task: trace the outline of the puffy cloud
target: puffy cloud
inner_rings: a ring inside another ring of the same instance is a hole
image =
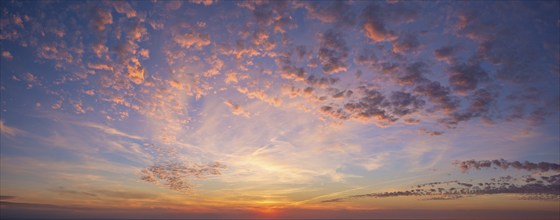
[[[193,47],[200,50],[202,47],[210,45],[211,41],[209,35],[205,34],[195,33],[189,33],[180,35],[182,34],[175,35],[174,40],[179,45],[184,48],[189,48]]]
[[[428,66],[424,63],[420,62],[416,62],[406,66],[405,71],[399,75],[395,75],[397,83],[403,86],[411,86],[420,85],[429,81],[424,77],[424,73],[428,71]],[[387,65],[385,68],[387,73],[391,74],[397,71],[393,70],[399,67],[396,65]]]
[[[442,86],[439,82],[434,81],[427,84],[420,85],[415,88],[414,92],[419,95],[426,96],[431,102],[431,103],[435,104],[437,108],[443,109],[446,113],[452,113],[456,111],[458,107],[458,101],[450,95],[450,90],[446,87]]]
[[[408,53],[417,51],[420,49],[421,45],[417,35],[409,34],[403,37],[402,37],[395,41],[392,45],[393,46],[392,51],[395,53]]]
[[[74,109],[76,114],[82,114],[86,113],[86,109],[84,109],[83,104],[82,102],[77,102],[73,104]],[[88,107],[87,109],[89,109]]]
[[[209,6],[218,2],[218,0],[189,0],[190,3],[197,4],[202,4],[206,6]]]
[[[449,79],[449,82],[453,89],[458,92],[464,94],[468,92],[477,88],[477,86],[480,82],[488,79],[488,73],[484,70],[477,64],[461,64],[450,67],[449,71],[451,75]]]
[[[107,54],[108,50],[107,46],[106,46],[102,43],[95,43],[94,45],[93,43],[92,49],[98,58],[100,58],[104,55],[102,54]]]
[[[453,57],[459,48],[451,46],[446,46],[435,50],[434,53],[434,58],[438,60],[445,61],[448,63],[451,63],[453,59]]]
[[[247,96],[248,98],[253,99],[257,99],[269,104],[277,107],[281,105],[281,103],[282,103],[280,99],[276,97],[271,97],[268,95],[262,90],[250,90],[247,88],[241,87],[237,87],[237,91]]]
[[[48,59],[50,59],[60,61],[64,61],[67,63],[72,63],[74,60],[74,58],[70,52],[65,48],[64,44],[45,44],[43,45],[37,49],[37,56],[41,58]]]
[[[374,89],[363,89],[363,95],[358,102],[350,102],[345,104],[344,107],[345,110],[352,113],[354,119],[364,120],[375,119],[379,122],[385,125],[388,123],[394,122],[398,119],[391,115],[390,115],[387,109],[390,107],[390,101],[386,99],[384,95],[378,91]]]
[[[171,0],[166,2],[165,7],[168,10],[178,10],[182,5],[182,1],[180,0]]]
[[[247,9],[252,10],[255,20],[255,21],[260,28],[265,29],[272,27],[275,33],[284,33],[290,29],[298,27],[293,18],[289,13],[289,1],[245,1],[238,3],[239,6]]]
[[[13,58],[12,53],[11,55],[10,51],[2,51],[2,56],[3,58],[8,60],[12,60]]]
[[[139,50],[138,53],[140,56],[146,59],[150,57],[150,55],[148,54],[150,54],[148,49],[142,48],[144,49]]]
[[[272,50],[276,47],[276,45],[272,38],[271,39],[269,35],[267,32],[260,30],[262,31],[255,31],[252,36],[253,40],[253,44],[258,47],[262,47],[265,51]]]
[[[204,165],[188,165],[176,162],[171,162],[169,163],[157,164],[144,169],[141,172],[141,179],[148,182],[162,185],[169,189],[181,192],[189,192],[192,188],[191,181],[208,177],[221,175],[221,170],[226,168],[226,166],[217,162]]]
[[[226,74],[226,77],[224,81],[227,84],[234,83],[238,83],[238,79],[237,74],[236,72],[231,71]]]
[[[240,106],[234,103],[230,100],[227,101],[223,103],[225,104],[232,110],[232,114],[239,116],[242,116],[248,118],[250,117],[250,114]]]
[[[317,77],[313,75],[311,75],[306,78],[305,79],[305,83],[310,86],[314,88],[322,88],[324,89],[329,88],[340,80],[339,78],[329,77]]]
[[[397,92],[393,92],[390,97],[391,107],[391,112],[396,115],[398,116],[402,116],[410,114],[422,108],[425,103],[425,102],[418,97],[409,93],[398,91]]]
[[[127,37],[132,41],[139,41],[144,39],[147,38],[148,34],[147,29],[140,23],[134,23],[136,24],[132,25],[130,29],[127,33]]]
[[[137,13],[128,2],[122,1],[115,1],[113,2],[112,3],[114,8],[117,12],[121,14],[125,14],[128,18],[136,17]]]
[[[385,21],[383,13],[383,9],[377,5],[373,4],[364,9],[361,14],[361,16],[364,21],[362,26],[362,30],[367,38],[375,42],[393,41],[399,37],[393,32],[386,29],[385,25]]]
[[[366,50],[362,50],[354,59],[354,62],[357,64],[368,66],[373,68],[377,66],[380,59],[376,57],[375,53],[373,49],[364,49]]]
[[[145,71],[143,67],[138,64],[134,64],[136,65],[128,65],[128,71],[127,75],[130,80],[136,84],[142,84],[145,78]]]
[[[306,9],[310,18],[319,20],[325,23],[336,23],[340,25],[353,25],[356,20],[356,15],[352,11],[347,2],[343,1],[330,1],[326,4],[327,1],[319,2],[307,2],[296,2],[296,7],[302,7]]]
[[[346,61],[348,57],[348,49],[341,33],[334,30],[329,30],[319,36],[320,47],[321,46],[318,52],[318,56],[320,61],[323,66],[323,71],[328,74],[334,74],[340,72],[346,71],[348,67],[347,66]]]
[[[97,31],[101,31],[99,32],[105,31],[107,25],[111,24],[113,23],[113,19],[111,11],[101,8],[97,8],[95,11],[95,17],[92,21],[92,25]]]
[[[96,70],[102,70],[109,71],[113,71],[113,67],[109,66],[108,64],[98,63],[89,63],[87,64],[89,68]]]

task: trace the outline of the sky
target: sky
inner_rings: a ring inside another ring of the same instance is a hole
[[[211,218],[345,218],[516,219],[556,219],[560,214],[560,3],[556,1],[236,1],[215,0],[165,1],[8,1],[0,1],[0,218],[21,218]]]

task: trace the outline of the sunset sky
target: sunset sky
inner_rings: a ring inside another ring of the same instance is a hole
[[[560,1],[240,1],[210,0],[168,1],[2,1],[0,9],[0,80],[0,218],[336,218],[557,219],[560,214]]]

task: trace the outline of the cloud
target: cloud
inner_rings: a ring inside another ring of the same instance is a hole
[[[209,35],[205,34],[195,33],[189,33],[180,35],[182,34],[175,35],[174,40],[177,44],[178,44],[183,48],[190,48],[192,47],[199,50],[203,48],[202,47],[210,45],[211,41]]]
[[[348,49],[341,33],[337,31],[331,29],[321,34],[319,38],[320,46],[318,53],[319,60],[323,66],[323,71],[328,74],[334,74],[340,72],[346,71],[348,67],[347,66],[346,61],[348,57]]]
[[[189,0],[190,3],[195,4],[201,4],[207,6],[209,6],[218,2],[218,0]]]
[[[549,171],[560,172],[560,164],[545,162],[534,163],[526,161],[524,162],[516,161],[510,162],[503,159],[498,160],[482,160],[478,161],[474,160],[462,161],[455,161],[454,165],[460,168],[462,172],[466,172],[472,170],[478,170],[490,168],[492,167],[497,168],[506,169],[510,168],[520,170],[532,171],[547,172]]]
[[[433,136],[438,136],[443,134],[443,132],[439,131],[431,131],[424,128],[420,129],[419,130],[419,131],[428,135]]]
[[[350,6],[344,1],[336,1],[314,2],[313,1],[307,2],[295,2],[296,7],[302,7],[306,9],[310,18],[318,20],[325,23],[336,23],[337,25],[348,26],[353,25],[356,21],[356,15],[352,11]]]
[[[122,1],[114,1],[116,2],[112,2],[114,8],[117,12],[121,14],[125,14],[128,18],[136,17],[137,13],[128,2]]]
[[[113,19],[111,11],[101,8],[96,8],[94,18],[91,22],[92,26],[98,31],[101,32],[106,30],[106,26],[111,24],[113,23]]]
[[[392,74],[396,77],[397,83],[402,86],[414,86],[421,85],[429,81],[424,77],[424,73],[428,72],[429,70],[428,66],[422,62],[415,62],[407,65],[404,69],[404,73],[396,74],[396,70],[400,66],[394,65],[385,64],[384,69],[387,73]]]
[[[380,59],[376,57],[375,52],[375,50],[371,49],[363,49],[354,59],[354,61],[356,64],[368,66],[368,67],[373,68],[377,66],[380,61]]]
[[[263,90],[257,89],[259,90],[250,90],[247,88],[241,87],[237,87],[237,91],[245,95],[250,99],[257,99],[274,106],[276,107],[280,106],[282,102],[279,98],[270,96]]]
[[[404,116],[413,113],[417,111],[424,106],[425,102],[425,101],[421,100],[420,97],[414,95],[409,93],[398,91],[396,91],[391,94],[390,98],[391,106],[391,112],[396,115],[399,116]]]
[[[108,64],[98,63],[89,63],[87,64],[89,68],[96,70],[102,70],[109,71],[113,71],[113,67],[109,66]]]
[[[136,84],[142,84],[145,78],[145,69],[137,62],[136,64],[130,65],[127,66],[128,70],[127,76],[132,82]]]
[[[224,102],[224,104],[225,104],[232,110],[232,114],[245,117],[248,118],[250,117],[250,114],[240,106],[236,104],[235,105],[232,101],[229,100]]]
[[[168,10],[176,10],[180,9],[182,5],[182,1],[180,0],[171,0],[166,2],[165,7]]]
[[[503,176],[492,178],[478,182],[462,182],[457,180],[432,182],[414,185],[408,190],[400,190],[375,193],[362,194],[330,199],[321,201],[324,203],[337,202],[341,202],[352,199],[367,198],[382,198],[408,196],[424,197],[424,200],[446,200],[459,199],[465,197],[500,194],[516,194],[521,196],[520,199],[524,199],[529,198],[535,200],[543,200],[547,201],[560,199],[560,174],[548,176],[538,172],[536,177],[528,175],[517,178],[510,176]],[[465,172],[471,169],[475,169],[488,168],[493,166],[505,169],[510,167],[521,170],[547,172],[560,172],[560,165],[546,162],[535,163],[527,162],[522,163],[517,161],[509,162],[502,159],[501,160],[469,161],[457,161],[453,164],[459,167]]]
[[[413,34],[409,34],[402,37],[395,41],[392,45],[393,46],[392,51],[395,53],[409,53],[418,51],[421,47],[421,44],[419,40],[418,41],[418,36]]]
[[[101,58],[103,55],[108,53],[108,47],[107,47],[102,43],[99,42],[92,45],[92,49],[98,58]]]
[[[61,44],[45,43],[37,49],[37,56],[44,59],[49,59],[59,61],[63,61],[66,63],[72,63],[74,60],[74,58],[64,44],[60,43]]]
[[[325,89],[329,88],[340,80],[339,78],[332,77],[328,76],[324,77],[317,77],[313,75],[309,75],[306,79],[305,77],[305,83],[310,86],[314,88],[320,88]]]
[[[141,172],[141,179],[149,183],[160,184],[172,190],[183,192],[189,192],[192,188],[191,181],[208,177],[221,175],[220,170],[227,168],[223,164],[216,162],[205,165],[186,165],[182,163],[173,162],[169,163],[166,163],[154,165],[144,169]]]
[[[11,55],[10,51],[2,51],[2,57],[7,60],[12,60],[13,58],[12,53]]]
[[[4,121],[0,120],[0,134],[5,135],[11,137],[17,136],[25,133],[26,132],[17,128],[12,127],[5,125]]]
[[[422,109],[425,104],[421,97],[413,94],[401,91],[394,91],[388,97],[375,88],[362,87],[358,87],[357,92],[350,90],[341,91],[333,90],[337,92],[331,97],[334,99],[341,99],[345,102],[339,106],[338,104],[325,105],[320,108],[320,113],[328,116],[334,119],[341,120],[353,119],[365,122],[372,120],[379,126],[385,127],[390,125],[397,121],[401,117],[412,114]],[[358,97],[356,100],[348,97]]]
[[[475,64],[458,64],[450,67],[449,71],[451,75],[449,79],[449,83],[455,91],[465,95],[468,92],[477,88],[477,86],[480,82],[488,79],[488,73],[482,69],[479,65]]]
[[[453,56],[458,52],[458,48],[456,47],[450,46],[446,46],[435,50],[434,53],[434,58],[438,60],[445,61],[448,63],[451,63],[453,59]]]
[[[226,74],[226,77],[224,81],[227,84],[234,83],[234,84],[238,83],[237,73],[232,71]]]
[[[274,49],[275,47],[276,49],[276,44],[273,38],[271,38],[270,34],[266,32],[261,30],[254,31],[252,36],[253,44],[254,45],[261,48],[265,51],[269,51]]]
[[[398,119],[388,113],[388,109],[391,104],[382,93],[372,88],[362,88],[360,92],[364,95],[356,102],[349,102],[344,105],[344,110],[349,112],[352,116],[352,118],[360,120],[367,121],[370,119],[374,119],[381,124],[386,125],[392,123]]]
[[[371,4],[362,11],[361,16],[363,20],[362,30],[367,38],[368,38],[374,42],[378,42],[391,41],[395,40],[399,37],[395,33],[386,29],[385,24],[384,16],[382,13],[383,9],[377,5]]]
[[[454,97],[450,95],[450,90],[442,85],[438,82],[430,82],[430,83],[417,86],[414,90],[415,93],[419,95],[425,96],[434,104],[440,109],[444,110],[445,112],[450,113],[455,112],[458,107],[458,101]]]

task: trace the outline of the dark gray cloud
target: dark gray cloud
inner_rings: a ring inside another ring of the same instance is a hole
[[[339,78],[331,77],[317,77],[313,75],[309,75],[305,80],[306,84],[312,87],[319,88],[325,88],[323,89],[329,88],[337,82],[339,81]]]
[[[376,67],[379,61],[375,54],[375,50],[370,48],[366,48],[366,49],[361,50],[359,54],[355,57],[354,62],[357,64],[366,66],[372,68]]]
[[[446,46],[435,50],[434,53],[434,58],[438,60],[447,61],[445,62],[451,63],[453,59],[453,57],[459,48],[451,46]]]
[[[364,120],[368,120],[373,118],[382,123],[388,123],[396,121],[398,119],[393,116],[389,114],[388,109],[390,107],[391,103],[382,93],[375,89],[362,87],[360,91],[362,95],[360,99],[356,102],[349,102],[344,105],[344,110],[350,112],[353,118]]]
[[[407,65],[404,72],[397,76],[397,81],[400,85],[405,86],[413,86],[428,82],[430,82],[424,76],[424,74],[428,71],[428,67],[425,63],[421,62],[414,62],[414,63]],[[389,66],[389,68],[395,68],[390,66]]]
[[[338,99],[349,100],[340,104],[332,104],[323,106],[319,111],[335,119],[341,120],[354,119],[364,121],[368,121],[372,120],[377,124],[381,126],[389,125],[395,122],[400,118],[418,111],[424,106],[425,102],[419,96],[403,91],[393,91],[390,96],[386,96],[378,90],[374,88],[369,88],[365,86],[361,86],[354,90],[345,90],[331,89],[333,99]]]
[[[502,176],[476,182],[472,181],[468,182],[462,182],[457,180],[445,181],[440,181],[418,184],[407,190],[401,190],[385,192],[354,195],[326,200],[321,202],[342,202],[346,200],[364,198],[381,198],[407,196],[413,196],[422,197],[422,200],[444,200],[459,199],[465,197],[499,194],[516,194],[521,196],[520,199],[545,200],[556,200],[560,199],[560,174],[552,175],[546,175],[541,173],[530,175],[526,175],[518,178],[510,176]],[[527,162],[522,163],[517,161],[509,162],[502,159],[500,160],[474,161],[474,160],[453,163],[463,170],[489,168],[493,166],[505,169],[510,167],[521,170],[547,172],[549,171],[560,172],[560,165],[546,162],[535,163]]]
[[[290,12],[291,8],[288,1],[242,1],[237,4],[240,6],[247,9],[252,10],[255,21],[258,26],[265,29],[270,28],[275,32],[283,33],[290,29],[297,27],[297,26],[289,12]]]
[[[327,74],[332,74],[344,71],[346,71],[348,67],[346,63],[349,55],[349,50],[343,37],[342,33],[332,29],[328,30],[319,36],[320,47],[318,52],[318,56],[319,60],[323,66],[322,69]]]
[[[407,115],[413,113],[417,111],[424,106],[425,102],[424,100],[420,99],[421,98],[412,94],[400,91],[395,91],[390,95],[391,111],[395,116],[402,116]]]
[[[449,127],[453,127],[460,123],[460,122],[467,121],[473,118],[481,117],[487,121],[491,121],[493,117],[489,114],[495,101],[497,95],[485,89],[481,89],[473,93],[470,97],[470,104],[467,108],[460,112],[458,110],[449,114],[449,117],[439,120],[443,123]]]
[[[404,36],[393,42],[392,47],[393,45],[392,51],[395,53],[408,53],[415,52],[421,49],[421,44],[416,34],[408,34]]]
[[[429,83],[420,85],[415,88],[414,91],[416,94],[421,95],[427,97],[430,102],[436,106],[436,108],[443,110],[444,112],[451,113],[455,112],[458,109],[459,101],[450,94],[450,89],[440,84],[439,82],[434,81]]]
[[[488,73],[481,68],[479,64],[459,64],[453,66],[449,68],[450,77],[449,78],[449,83],[456,92],[462,93],[466,93],[477,88],[478,84],[483,81],[488,80]]]
[[[433,136],[439,136],[445,133],[441,131],[434,131],[428,130],[424,128],[421,129],[419,129],[419,131],[428,135]]]
[[[466,172],[472,170],[478,170],[490,168],[497,168],[506,169],[510,168],[520,170],[546,172],[549,171],[560,172],[560,164],[545,162],[534,163],[526,161],[524,162],[516,161],[510,162],[503,159],[497,160],[479,160],[455,161],[453,164],[458,167],[463,171],[461,172]]]

